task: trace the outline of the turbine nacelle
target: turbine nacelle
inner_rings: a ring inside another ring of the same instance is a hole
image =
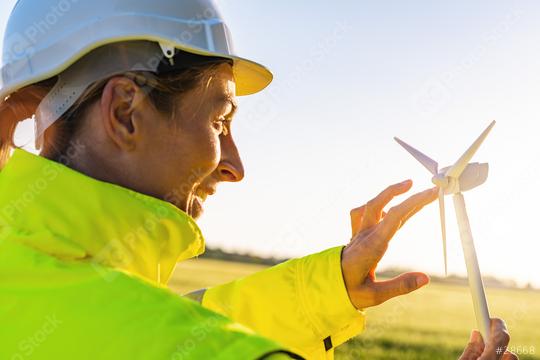
[[[452,167],[447,167],[440,170],[439,173],[432,178],[432,183],[436,186],[444,190],[444,194],[447,195],[455,194],[461,192],[465,192],[473,189],[485,183],[488,177],[489,169],[489,164],[485,163],[469,163],[464,170],[459,179],[448,176],[445,175]]]

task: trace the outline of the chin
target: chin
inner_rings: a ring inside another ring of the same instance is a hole
[[[193,196],[190,200],[189,197],[186,201],[185,197],[181,199],[177,197],[166,197],[162,200],[165,200],[192,217],[192,218],[196,220],[202,215],[204,211],[203,204],[204,201],[198,196]]]
[[[203,203],[201,199],[200,198],[196,196],[191,204],[191,207],[189,212],[188,213],[190,216],[196,220],[200,218],[204,211]]]

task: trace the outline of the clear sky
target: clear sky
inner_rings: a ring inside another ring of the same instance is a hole
[[[274,71],[275,81],[265,92],[240,99],[240,110],[234,122],[234,131],[247,170],[243,183],[223,184],[207,202],[206,212],[200,223],[209,245],[267,255],[302,255],[349,242],[349,209],[363,204],[389,184],[410,178],[415,181],[414,191],[430,187],[430,175],[391,139],[397,135],[432,156],[444,166],[452,164],[493,119],[499,122],[473,161],[490,162],[490,177],[485,185],[465,194],[482,273],[540,285],[540,193],[540,140],[540,26],[538,22],[540,1],[476,1],[458,0],[449,2],[421,1],[283,1],[222,0],[218,2],[232,32],[238,54],[261,62]],[[444,272],[437,205],[433,204],[413,218],[394,239],[380,267],[398,266],[440,274]],[[465,267],[451,199],[447,198],[447,212],[450,273],[465,274]],[[3,0],[0,5],[0,28],[4,27],[15,0]],[[28,123],[20,133],[27,140],[31,135],[32,126]]]

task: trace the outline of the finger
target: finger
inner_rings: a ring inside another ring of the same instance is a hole
[[[519,360],[518,356],[512,352],[506,351],[503,355],[502,360]]]
[[[415,215],[427,205],[425,204],[421,204],[417,206],[410,212],[405,216],[401,223],[401,227],[400,228],[407,222]]]
[[[473,330],[471,334],[469,342],[459,359],[460,360],[476,360],[480,356],[484,349],[484,343],[481,335],[479,331]]]
[[[388,242],[393,236],[405,223],[410,218],[424,207],[438,198],[438,188],[433,188],[413,195],[398,205],[390,209],[387,214],[377,228],[378,238]]]
[[[374,282],[370,284],[373,296],[374,305],[377,305],[395,297],[407,294],[420,288],[429,283],[429,278],[426,274],[419,272],[408,272],[400,275],[392,279],[378,282]]]
[[[412,217],[421,210],[423,209],[426,204],[421,204],[416,207],[404,217],[405,218],[401,221],[401,225],[399,229],[398,230]]]
[[[360,229],[362,221],[363,216],[365,211],[365,205],[351,210],[350,213],[351,221],[351,225],[352,235],[353,237],[361,231]]]
[[[351,223],[352,237],[356,236],[356,235],[362,231],[362,221],[365,211],[366,207],[364,204],[363,206],[353,209],[350,211]],[[386,216],[386,212],[383,211],[382,214],[381,218],[385,218],[383,217]]]
[[[488,340],[484,351],[479,359],[483,360],[492,359],[501,359],[505,352],[500,349],[505,350],[510,340],[510,336],[506,327],[504,320],[496,318],[492,318],[490,325],[490,337]]]
[[[412,180],[406,180],[404,182],[392,185],[387,188],[383,191],[376,197],[368,202],[365,206],[366,207],[364,213],[361,224],[360,231],[368,229],[378,224],[382,216],[383,209],[394,197],[402,194],[408,191],[412,186]]]

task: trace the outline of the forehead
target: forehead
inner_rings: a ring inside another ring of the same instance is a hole
[[[185,94],[180,102],[181,108],[188,113],[209,114],[218,111],[222,112],[233,113],[236,109],[236,86],[231,66],[227,64],[222,64],[210,70],[202,79],[199,86]]]
[[[236,84],[234,78],[232,69],[230,65],[226,64],[222,64],[213,71],[210,80],[209,87],[211,87],[215,96],[222,97],[221,95],[225,95],[227,97],[234,98],[236,94]]]

